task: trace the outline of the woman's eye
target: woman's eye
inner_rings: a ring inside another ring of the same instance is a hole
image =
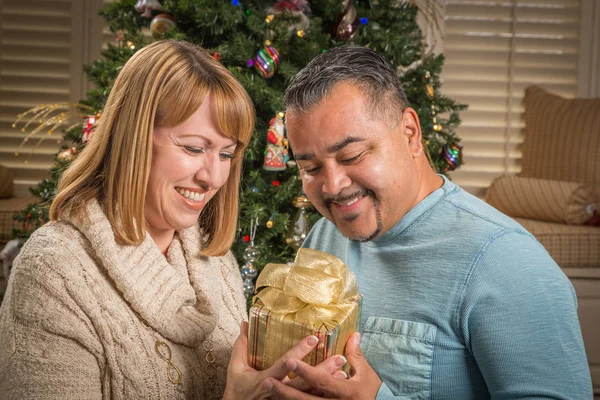
[[[224,159],[229,160],[234,158],[234,154],[229,152],[221,152],[220,155],[221,158]]]
[[[198,154],[202,154],[204,153],[204,149],[203,148],[187,146],[184,146],[185,150],[191,153]]]

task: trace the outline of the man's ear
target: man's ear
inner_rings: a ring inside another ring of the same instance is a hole
[[[403,133],[407,139],[409,151],[414,159],[423,155],[422,134],[419,120],[416,112],[412,107],[408,107],[403,111],[401,124],[403,131]]]

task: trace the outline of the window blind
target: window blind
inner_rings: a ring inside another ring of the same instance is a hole
[[[522,100],[526,86],[537,84],[551,91],[566,97],[574,97],[577,92],[580,0],[516,0],[492,1],[470,0],[448,0],[445,15],[444,53],[446,57],[443,73],[445,94],[469,105],[469,109],[461,113],[462,123],[456,133],[462,138],[464,164],[460,169],[451,173],[453,181],[476,196],[483,197],[486,189],[495,178],[504,174],[514,174],[520,171],[523,118]]]
[[[15,193],[20,194],[28,194],[27,188],[45,178],[53,161],[53,156],[60,147],[61,136],[58,132],[45,140],[36,148],[37,140],[31,140],[19,149],[25,135],[20,129],[23,125],[18,125],[18,129],[11,127],[17,115],[41,103],[50,104],[58,102],[69,101],[71,57],[71,0],[2,0],[0,4],[0,163],[11,169],[15,179]]]

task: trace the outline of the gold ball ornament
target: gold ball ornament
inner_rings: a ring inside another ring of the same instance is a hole
[[[152,32],[153,36],[160,36],[165,34],[177,26],[175,20],[172,16],[162,13],[157,15],[152,19],[151,23],[150,28]]]

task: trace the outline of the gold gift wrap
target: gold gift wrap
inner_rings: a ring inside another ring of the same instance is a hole
[[[256,284],[257,289],[263,288],[254,298],[249,313],[249,365],[258,370],[264,370],[272,365],[303,338],[312,334],[319,338],[319,343],[313,351],[303,359],[312,366],[335,354],[343,354],[346,342],[350,335],[359,329],[362,296],[357,293],[358,285],[355,275],[343,262],[333,255],[315,250],[301,248],[298,252],[294,264],[267,264],[258,278]]]

